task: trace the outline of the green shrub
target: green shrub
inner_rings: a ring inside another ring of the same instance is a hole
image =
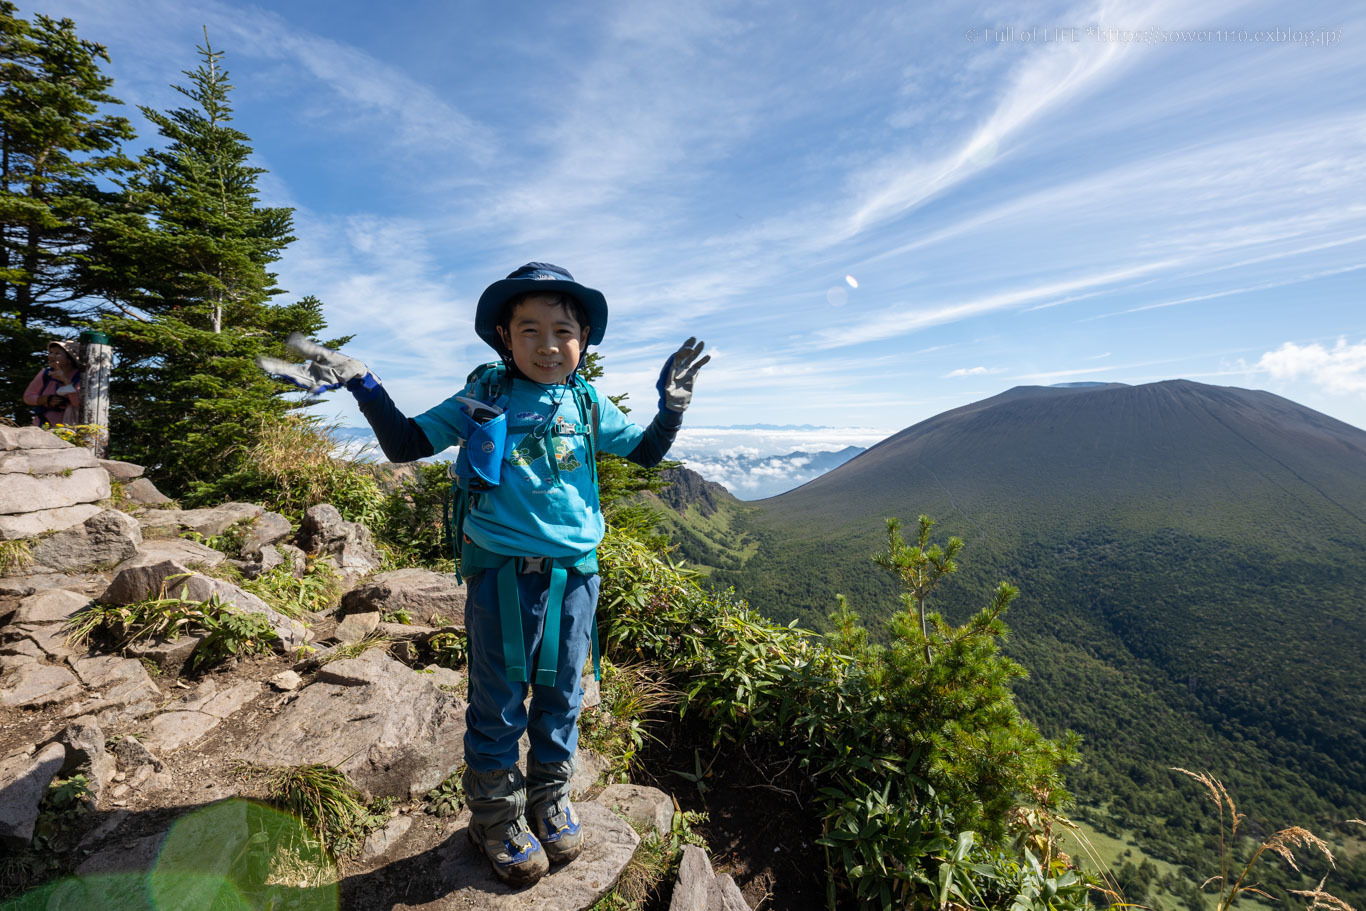
[[[814,790],[830,867],[831,901],[840,888],[861,902],[886,908],[954,903],[983,908],[1085,907],[1089,885],[1057,855],[1040,859],[1007,838],[1012,809],[1028,803],[1047,815],[1069,800],[1061,785],[1061,768],[1076,759],[1075,737],[1049,742],[1020,716],[1008,684],[1024,672],[998,651],[1006,629],[1001,617],[1016,592],[1006,584],[998,588],[991,602],[963,626],[953,626],[925,607],[928,593],[954,570],[957,544],[941,550],[927,544],[931,522],[923,518],[916,546],[908,546],[889,522],[888,549],[877,561],[908,582],[889,648],[876,647],[842,599],[828,639],[765,620],[731,592],[704,591],[695,575],[629,535],[611,529],[600,548],[608,648],[658,662],[674,676],[684,712],[698,714],[712,727],[716,741],[760,738],[798,759]]]

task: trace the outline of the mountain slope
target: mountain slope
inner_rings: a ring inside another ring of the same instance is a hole
[[[1011,614],[1011,651],[1034,675],[1017,690],[1029,712],[1050,734],[1069,726],[1088,738],[1088,764],[1073,779],[1084,801],[1106,805],[1115,817],[1146,825],[1184,805],[1168,785],[1167,766],[1209,768],[1221,774],[1276,823],[1303,822],[1305,813],[1360,817],[1366,805],[1366,700],[1359,682],[1366,655],[1366,432],[1268,393],[1177,380],[1140,386],[1021,387],[918,423],[796,491],[756,503],[744,529],[758,544],[741,568],[713,572],[771,616],[820,626],[842,592],[875,628],[895,607],[895,586],[868,558],[885,542],[884,517],[933,516],[944,534],[964,537],[963,574],[935,595],[934,607],[960,619],[1003,577],[1023,591]]]

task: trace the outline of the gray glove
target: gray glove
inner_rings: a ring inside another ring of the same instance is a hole
[[[658,407],[680,413],[684,412],[691,402],[694,381],[698,370],[710,360],[710,354],[697,359],[701,353],[705,343],[691,337],[666,361],[656,385],[660,396]]]
[[[309,360],[303,364],[294,363],[275,358],[258,356],[256,362],[259,368],[274,378],[291,383],[315,395],[336,389],[354,380],[373,376],[363,362],[317,344],[299,332],[294,332],[285,340],[286,347]],[[376,377],[374,385],[379,385]]]

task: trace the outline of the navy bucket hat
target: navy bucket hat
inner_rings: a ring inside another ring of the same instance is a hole
[[[608,308],[603,293],[579,284],[566,269],[550,264],[533,262],[524,265],[510,273],[506,279],[495,282],[484,291],[477,304],[475,319],[475,330],[479,337],[501,354],[504,350],[496,330],[498,318],[503,305],[510,299],[526,293],[566,294],[577,299],[584,309],[590,329],[588,345],[599,345],[604,337],[608,314]]]

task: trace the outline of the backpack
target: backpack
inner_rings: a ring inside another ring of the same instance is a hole
[[[451,482],[444,502],[443,519],[447,544],[456,562],[456,579],[463,584],[464,576],[471,574],[466,557],[466,544],[473,544],[463,532],[463,522],[482,494],[491,488],[470,468],[466,447],[462,446],[456,460],[447,470]],[[575,371],[573,375],[572,392],[579,419],[576,429],[587,434],[587,460],[593,485],[598,483],[596,459],[600,409],[597,391]],[[473,397],[484,403],[504,405],[500,402],[510,385],[507,365],[501,361],[480,365],[468,375],[466,388],[471,390]],[[513,425],[508,428],[509,433],[523,433],[536,425]],[[551,457],[552,470],[557,472],[555,460]]]

